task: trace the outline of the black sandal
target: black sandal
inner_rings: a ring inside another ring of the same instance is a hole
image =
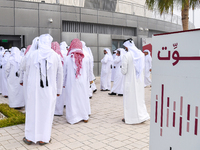
[[[30,145],[34,142],[30,141],[28,141],[24,136],[23,140],[25,144]]]
[[[41,145],[42,146],[48,144],[48,143],[43,142],[42,144],[40,140],[39,145]],[[51,138],[49,142],[50,143],[51,142]]]

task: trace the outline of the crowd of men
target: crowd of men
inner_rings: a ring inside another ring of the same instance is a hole
[[[63,114],[64,105],[66,109],[66,119],[68,123],[73,124],[83,121],[87,123],[91,114],[90,99],[97,90],[95,83],[95,77],[93,71],[94,61],[91,49],[87,47],[85,42],[78,39],[73,39],[68,47],[66,42],[59,43],[53,41],[52,35],[44,34],[33,39],[32,44],[27,47],[20,50],[17,47],[13,47],[9,49],[0,48],[0,92],[4,97],[9,99],[9,106],[12,108],[19,109],[25,106],[26,115],[25,128],[25,136],[22,140],[28,145],[39,142],[40,145],[45,145],[51,141],[51,134],[53,119],[54,115],[61,116]],[[123,96],[124,104],[124,118],[121,120],[127,124],[137,124],[145,121],[149,119],[144,99],[144,85],[146,86],[151,85],[150,73],[151,71],[151,58],[150,53],[147,49],[143,54],[135,45],[132,39],[129,39],[124,42],[125,49],[120,48],[115,51],[114,58],[109,48],[105,48],[103,52],[105,54],[103,59],[101,61],[102,65],[101,74],[101,91],[111,91],[108,95],[114,95]],[[111,90],[111,80],[113,80],[113,86]]]

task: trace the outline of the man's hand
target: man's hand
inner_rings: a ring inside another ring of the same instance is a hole
[[[62,87],[65,88],[65,86]]]
[[[57,96],[60,96],[60,94],[57,94]]]
[[[23,82],[19,84],[21,85],[22,86],[23,86]]]
[[[152,70],[153,69],[148,70],[151,72]]]
[[[94,83],[92,82],[94,81],[90,81],[90,84]]]

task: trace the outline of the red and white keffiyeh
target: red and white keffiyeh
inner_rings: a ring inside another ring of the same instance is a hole
[[[74,60],[76,67],[76,78],[78,78],[78,74],[80,77],[81,73],[80,75],[80,70],[82,67],[82,61],[84,57],[83,51],[82,48],[82,44],[80,40],[79,39],[76,39],[72,40],[72,41],[69,48],[68,53],[67,55],[71,55],[71,58],[74,58]]]
[[[26,54],[29,50],[31,46],[32,45],[28,45],[26,50],[24,54],[25,56]]]
[[[53,42],[51,43],[51,47],[59,56],[60,54],[62,65],[64,64],[64,58],[61,52],[59,43],[57,42]]]

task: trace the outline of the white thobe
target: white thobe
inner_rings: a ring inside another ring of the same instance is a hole
[[[64,108],[64,105],[66,105],[66,97],[67,95],[66,95],[66,89],[64,87],[62,91],[63,91],[61,96],[63,100],[61,103],[58,102],[59,103],[58,105],[60,106],[58,109],[61,108],[62,103]],[[67,56],[68,50],[63,50],[61,49],[61,52],[63,56],[63,60],[65,60]],[[56,105],[57,105],[57,102],[56,102]],[[60,113],[62,110],[60,110]],[[63,67],[65,67],[63,66]],[[64,68],[63,69],[64,70]],[[65,63],[65,62],[64,62]],[[56,108],[57,109],[57,108]]]
[[[19,84],[20,82],[20,77],[18,77],[16,76],[16,72],[17,68],[16,70],[17,63],[15,62],[16,64],[15,65],[11,64],[9,60],[8,60],[5,68],[7,80],[8,92],[9,102],[9,106],[12,108],[21,107],[25,106],[25,102],[23,94],[23,89],[21,85]]]
[[[133,63],[133,58],[131,52],[128,52],[123,56],[122,61],[122,66],[121,73],[125,75],[124,78],[124,93],[123,97],[124,103],[124,115],[125,123],[130,124],[135,124],[143,122],[149,119],[149,115],[147,112],[147,111],[144,98],[144,80],[143,82],[144,77],[141,81],[141,78],[136,79],[136,74],[135,67]],[[143,72],[142,75],[143,76]]]
[[[27,75],[25,70],[22,69],[26,67],[26,58],[27,60],[26,55],[23,57],[22,58],[20,68],[20,83],[23,83],[23,88],[22,86],[23,90],[23,94],[25,101],[25,105],[26,107],[27,95],[27,84],[26,86],[27,80],[27,76],[29,75]]]
[[[93,62],[92,58],[89,53],[89,52],[84,49],[83,48],[83,52],[85,57],[89,62],[89,81],[93,81],[94,80],[93,69]],[[88,86],[89,89],[87,90],[89,91],[88,96],[91,97],[92,97],[93,93],[90,83]]]
[[[42,79],[44,84],[44,88],[43,89],[40,85],[40,74],[39,67],[35,67],[34,61],[37,56],[39,52],[39,50],[33,52],[27,62],[26,69],[25,68],[27,75],[28,73],[27,84],[27,91],[26,112],[25,133],[26,140],[27,139],[32,141],[35,143],[39,141],[42,141],[48,143],[50,139],[54,114],[57,95],[62,93],[63,75],[63,71],[62,64],[58,55],[52,50],[54,52],[50,55],[52,63],[50,67],[47,71],[48,79],[48,88],[46,85],[46,78],[43,74]]]
[[[55,110],[54,114],[57,115],[63,115],[64,105],[64,103],[66,96],[65,88],[62,88],[62,94],[58,97],[57,98],[56,103]],[[66,58],[66,56],[63,57]],[[65,66],[64,64],[63,67]],[[64,67],[63,70],[64,71]],[[64,76],[64,72],[63,73]]]
[[[151,74],[150,70],[152,67],[152,61],[151,56],[145,56],[145,70],[144,81],[144,85],[145,87],[151,85],[150,72]]]
[[[116,66],[114,62],[113,61],[112,65],[111,79],[112,82],[114,82],[115,78],[116,70]],[[113,54],[113,60],[115,59],[116,55],[117,54]]]
[[[76,78],[76,69],[74,69],[75,65],[73,58],[72,59],[70,54],[68,57],[67,55],[65,62],[66,68],[64,71],[64,85],[66,89],[67,94],[66,101],[66,117],[67,121],[71,124],[74,124],[82,120],[88,120],[89,118],[89,116],[87,115],[91,114],[91,111],[89,97],[88,92],[89,94],[89,59],[88,61],[87,57],[84,57],[82,61],[82,67],[80,71],[80,73],[81,75]]]
[[[0,93],[2,93],[2,89],[3,87],[2,88],[3,81],[2,76],[3,78],[2,73],[2,68],[0,68]],[[2,61],[3,51],[0,51],[0,67],[2,65]]]
[[[111,69],[112,61],[109,60],[109,56],[107,53],[101,61],[102,65],[101,70],[101,89],[106,90],[106,89],[110,90],[111,88]]]
[[[121,64],[122,66],[121,62],[121,58],[120,56],[116,56],[114,61],[115,67],[115,77],[113,85],[111,92],[119,94],[123,94],[123,76],[124,76],[121,72]]]
[[[6,72],[5,67],[6,69],[6,65],[7,61],[5,64],[2,64],[2,95],[4,96],[8,96],[8,86],[7,83],[8,85],[7,81]],[[2,60],[4,59],[3,57]]]

